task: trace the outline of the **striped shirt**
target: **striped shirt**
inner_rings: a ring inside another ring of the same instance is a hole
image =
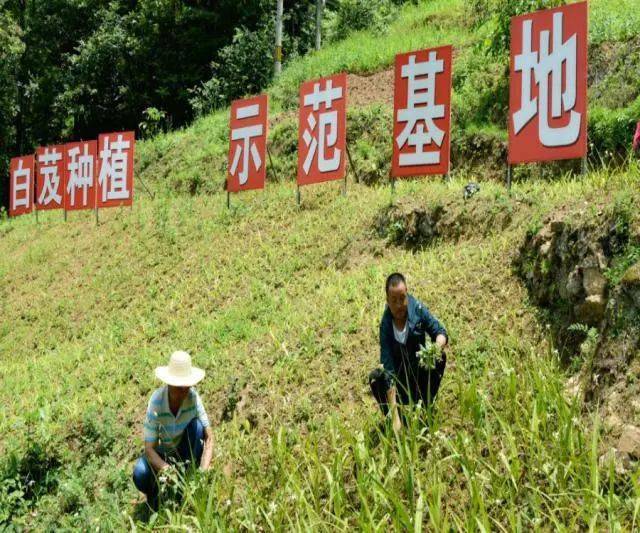
[[[155,390],[150,398],[143,427],[143,434],[145,442],[157,443],[157,451],[161,453],[169,453],[175,450],[180,442],[183,432],[192,419],[197,417],[205,428],[210,425],[206,412],[197,391],[192,387],[179,409],[175,417],[170,409],[169,404],[168,386],[166,385]]]

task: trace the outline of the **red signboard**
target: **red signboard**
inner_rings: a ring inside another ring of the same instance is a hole
[[[260,95],[255,97],[232,102],[230,121],[230,144],[228,160],[227,190],[231,192],[238,192],[243,190],[258,189],[264,188],[266,176],[266,151],[268,128],[268,95]]]
[[[394,102],[394,131],[392,173],[393,177],[448,174],[450,165],[450,127],[452,68],[452,46],[445,46],[396,55],[395,65]]]
[[[304,185],[339,179],[345,177],[346,139],[346,109],[347,77],[344,73],[303,83],[300,89],[299,104],[298,166],[297,181],[299,185]]]
[[[10,165],[10,195],[9,216],[14,217],[32,212],[34,204],[34,171],[35,159],[33,155],[11,158]]]
[[[133,183],[135,132],[118,132],[100,135],[98,141],[97,168],[97,191],[96,200],[98,208],[133,205]]]
[[[35,207],[39,210],[45,210],[60,209],[64,207],[65,185],[65,148],[63,144],[57,146],[41,147],[36,150],[36,184]]]
[[[516,163],[579,158],[587,155],[587,61],[588,9],[586,1],[516,17],[511,21],[511,64],[509,130],[509,163]]]
[[[84,141],[65,144],[64,148],[65,156],[65,175],[66,193],[64,197],[64,206],[67,211],[90,209],[95,207],[97,169],[96,168],[96,156],[97,150],[96,141]]]

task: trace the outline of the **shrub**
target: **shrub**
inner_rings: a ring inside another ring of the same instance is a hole
[[[597,107],[590,110],[588,132],[590,147],[590,159],[596,163],[606,164],[619,163],[625,160],[630,152],[635,126],[640,117],[640,97],[638,97],[633,104],[626,108],[613,110]]]
[[[383,32],[387,30],[389,25],[395,17],[397,10],[391,0],[341,0],[336,7],[334,12],[327,12],[327,32],[330,40],[336,41],[341,39],[353,32],[369,29],[375,29],[376,31]]]
[[[197,116],[201,116],[226,105],[232,100],[249,94],[258,93],[269,83],[273,75],[273,47],[274,37],[272,24],[265,24],[253,32],[244,27],[237,28],[232,43],[226,46],[219,51],[216,61],[211,64],[213,75],[210,79],[191,91],[192,95],[190,102],[192,109]]]

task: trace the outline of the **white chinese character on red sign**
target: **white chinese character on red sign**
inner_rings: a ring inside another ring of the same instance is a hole
[[[331,77],[305,82],[300,89],[300,106],[298,152],[298,183],[302,185],[343,178],[345,170],[344,158],[346,146],[346,100],[347,80],[345,74],[339,74]]]
[[[254,189],[261,189],[265,186],[268,121],[268,97],[265,93],[257,96],[232,102],[230,116],[230,130],[227,181],[227,191],[232,192],[237,192]]]
[[[307,118],[308,127],[303,134],[304,141],[309,149],[303,165],[304,170],[308,175],[312,163],[317,154],[319,172],[329,172],[337,170],[340,166],[341,150],[336,148],[332,157],[327,156],[328,149],[334,147],[337,141],[338,125],[338,112],[332,109],[333,102],[343,98],[342,87],[334,88],[332,80],[327,80],[325,89],[320,90],[320,83],[315,83],[312,93],[304,96],[304,106],[312,106],[313,112]],[[321,102],[325,104],[325,111],[319,112]]]
[[[249,174],[249,157],[251,154],[251,159],[256,170],[260,169],[262,165],[262,160],[256,144],[253,139],[263,135],[263,124],[256,124],[242,127],[231,130],[231,137],[232,141],[241,141],[241,144],[237,144],[230,170],[231,175],[238,177],[240,186],[247,184]],[[258,104],[254,104],[236,108],[236,119],[239,120],[257,117],[260,115],[260,108]],[[239,166],[241,156],[242,160],[241,166]]]
[[[123,135],[118,135],[116,140],[111,142],[108,136],[104,136],[102,147],[99,154],[101,162],[101,167],[98,180],[101,192],[101,202],[107,202],[113,200],[128,200],[130,197],[127,180],[128,173],[130,141],[123,140]]]
[[[92,205],[90,194],[94,184],[94,156],[90,153],[89,144],[84,144],[82,153],[79,145],[68,150],[67,154],[69,159],[68,166],[68,173],[67,192],[70,206],[73,207],[80,205],[86,207]],[[81,191],[82,197],[81,203],[76,200],[76,191]]]
[[[514,71],[522,73],[521,98],[521,107],[513,115],[514,130],[517,135],[533,117],[539,114],[539,125],[538,132],[540,141],[544,146],[551,147],[566,146],[575,143],[581,132],[581,114],[573,110],[576,104],[577,52],[577,37],[575,33],[563,42],[563,12],[553,13],[553,40],[548,29],[539,33],[539,52],[533,51],[532,19],[524,21],[523,28],[522,53],[515,56]],[[565,126],[553,127],[549,125],[549,108],[552,119],[558,119],[565,113],[570,113],[570,120]],[[536,98],[531,95],[534,83],[538,85],[539,92]]]
[[[54,149],[45,148],[44,153],[38,156],[38,173],[43,177],[42,189],[38,198],[38,205],[45,207],[52,203],[61,205],[63,199],[60,193],[60,183],[61,177],[59,173],[59,163],[63,157],[62,153]]]
[[[31,211],[33,206],[33,156],[14,158],[11,163],[11,196],[10,215],[13,216],[27,213]]]
[[[445,117],[445,105],[436,105],[436,75],[445,72],[443,59],[437,59],[436,51],[430,51],[428,61],[416,62],[416,55],[410,55],[408,64],[402,65],[402,78],[408,78],[408,93],[407,108],[398,110],[398,121],[407,123],[401,133],[395,140],[400,150],[406,143],[416,149],[413,153],[400,153],[399,162],[400,166],[426,165],[438,164],[440,160],[440,150],[425,151],[425,147],[435,142],[438,147],[442,146],[445,132],[436,126],[433,119],[441,119]]]

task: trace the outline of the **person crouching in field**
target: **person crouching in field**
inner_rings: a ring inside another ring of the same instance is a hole
[[[408,293],[405,277],[399,273],[393,273],[387,279],[385,288],[387,304],[380,325],[380,361],[383,368],[379,368],[370,373],[369,380],[372,392],[385,416],[391,415],[392,426],[395,431],[401,429],[402,423],[397,406],[399,402],[404,405],[421,401],[424,406],[430,406],[437,394],[446,364],[446,356],[444,349],[448,343],[448,337],[445,329],[435,317],[431,315],[427,307]],[[420,360],[420,347],[425,347],[427,334],[432,342],[433,357],[431,366]]]
[[[197,464],[201,470],[207,470],[210,465],[213,449],[213,435],[206,412],[199,395],[193,387],[205,376],[204,370],[192,367],[190,354],[178,351],[172,354],[168,366],[156,367],[154,375],[166,384],[154,391],[149,401],[143,428],[145,452],[136,462],[133,472],[133,480],[137,488],[147,496],[147,502],[154,511],[158,509],[159,481],[175,479],[173,473],[174,465]]]

